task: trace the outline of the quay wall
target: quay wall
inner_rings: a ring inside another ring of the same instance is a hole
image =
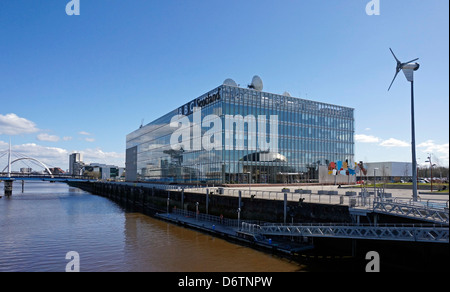
[[[149,187],[137,186],[123,184],[111,182],[67,182],[71,186],[79,188],[96,195],[106,197],[122,205],[136,209],[148,214],[167,212],[167,200],[169,197],[169,209],[177,208],[196,212],[196,203],[199,202],[199,212],[218,216],[222,215],[226,218],[237,219],[238,215],[239,201],[239,197],[233,197],[217,194],[209,194],[207,200],[206,189],[204,194],[184,192],[171,190],[161,190]],[[343,223],[351,223],[351,217],[349,213],[348,206],[298,202],[288,201],[286,221],[289,222],[293,221],[297,223],[326,223],[330,222]],[[284,200],[272,200],[252,198],[241,198],[241,211],[240,215],[242,220],[258,220],[264,222],[282,223],[284,220]],[[208,199],[208,211],[206,208]]]

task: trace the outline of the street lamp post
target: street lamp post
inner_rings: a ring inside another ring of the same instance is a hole
[[[430,164],[430,173],[431,189],[431,193],[433,190],[433,177],[432,170],[434,165],[435,167],[435,164],[432,164],[431,154],[429,154],[429,156],[427,158],[428,160],[424,162],[429,162]]]
[[[251,196],[251,184],[252,174],[251,172],[247,172],[248,176],[248,180],[249,192],[249,196]]]
[[[392,177],[389,175],[386,174],[392,174],[388,172],[390,168],[386,166],[383,166],[383,194],[385,193],[386,185],[387,180],[386,177]],[[387,172],[386,170],[387,168]]]
[[[378,168],[374,168],[374,199],[376,196],[376,170],[378,170]]]
[[[240,218],[241,208],[239,208],[237,209],[238,219],[238,229],[241,230],[240,225]]]
[[[170,202],[170,192],[168,192],[167,203],[167,213],[169,216]]]
[[[196,202],[195,206],[196,204],[196,219],[198,222],[199,208],[199,202]]]

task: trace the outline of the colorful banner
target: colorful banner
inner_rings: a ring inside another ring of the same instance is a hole
[[[328,168],[328,174],[331,175],[355,175],[361,171],[365,176],[367,173],[367,169],[364,168],[364,165],[362,161],[358,163],[354,163],[353,167],[349,164],[347,160],[345,162],[341,161],[333,162],[329,163]]]

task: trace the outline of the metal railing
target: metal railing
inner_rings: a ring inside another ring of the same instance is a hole
[[[348,196],[332,194],[306,193],[286,192],[288,201],[292,201],[310,203],[336,204],[345,205],[350,204],[350,200],[351,196]],[[242,198],[250,198],[272,200],[284,200],[285,192],[269,191],[250,190],[238,189],[229,189],[223,188],[223,195],[235,197],[238,197],[240,192]]]
[[[219,216],[212,215],[201,213],[197,213],[192,211],[177,209],[179,208],[173,208],[171,213],[178,215],[195,219],[199,221],[205,221],[207,222],[219,224],[224,226],[236,228],[239,228],[241,223],[244,221],[242,220],[226,218]],[[262,221],[250,220],[244,220],[250,224],[260,224],[264,223]]]
[[[448,208],[435,208],[436,205],[432,205],[427,202],[427,204],[421,204],[417,202],[407,201],[389,201],[379,199],[381,200],[375,200],[373,204],[373,210],[378,213],[380,213],[411,218],[418,219],[426,221],[449,225],[449,212]]]
[[[438,209],[442,209],[449,208],[449,200],[437,199],[423,199],[419,197],[417,202],[413,201],[413,198],[409,199],[393,198],[393,202],[402,203],[411,205],[415,205],[419,207],[424,207]]]
[[[233,219],[225,218],[218,216],[211,215],[202,213],[198,213],[186,210],[182,210],[177,208],[172,209],[172,213],[178,215],[186,217],[193,218],[200,221],[205,221],[213,223],[219,224],[230,227],[239,227],[239,223],[237,219]]]
[[[389,225],[365,225],[343,224],[288,224],[273,224],[259,225],[242,223],[242,229],[246,232],[268,236],[291,236],[314,237],[326,237],[341,238],[364,239],[401,241],[426,242],[449,243],[449,228],[441,225],[407,225],[403,224]]]

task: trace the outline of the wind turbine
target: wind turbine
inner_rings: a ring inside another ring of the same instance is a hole
[[[397,63],[395,76],[394,77],[389,87],[388,91],[389,91],[398,74],[402,69],[408,81],[413,82],[413,71],[417,71],[419,69],[420,65],[417,63],[412,63],[418,60],[420,58],[417,58],[405,63],[400,62],[396,56],[395,55],[391,48],[390,49],[390,50],[395,59]]]
[[[416,158],[415,135],[414,107],[414,75],[413,73],[419,69],[420,65],[416,62],[419,58],[414,59],[408,62],[404,63],[398,60],[391,48],[390,50],[395,59],[397,63],[396,72],[392,81],[387,91],[389,91],[399,72],[402,70],[406,78],[411,84],[411,120],[412,142],[412,173],[413,179],[412,177],[413,183],[413,201],[418,201],[417,190],[417,163]]]

